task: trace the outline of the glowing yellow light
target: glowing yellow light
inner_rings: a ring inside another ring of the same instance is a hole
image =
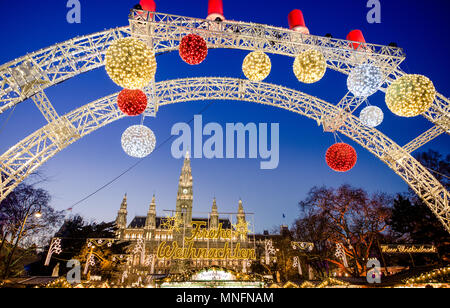
[[[326,72],[327,66],[325,58],[322,53],[316,50],[309,50],[302,53],[296,57],[293,67],[294,73],[298,80],[301,82],[309,84],[317,82],[322,79]]]
[[[425,112],[430,108],[434,101],[436,96],[436,91],[432,82],[427,77],[420,75],[405,75],[390,85],[386,93],[386,103],[389,109],[396,115],[404,117],[415,117]]]
[[[105,67],[110,78],[118,85],[124,88],[133,90],[137,89],[141,89],[150,83],[150,82],[155,76],[157,65],[154,53],[142,42],[133,38],[125,38],[115,41],[108,49],[106,55]]]
[[[249,80],[257,82],[262,81],[268,77],[271,71],[272,66],[270,58],[264,53],[259,51],[256,51],[249,54],[245,59],[243,63],[242,69],[245,75]]]

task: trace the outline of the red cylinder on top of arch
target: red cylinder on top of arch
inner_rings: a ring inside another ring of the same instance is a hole
[[[288,20],[290,29],[296,31],[300,32],[304,34],[310,34],[309,29],[307,28],[305,23],[303,14],[301,10],[298,9],[292,10],[288,16]]]
[[[348,34],[346,39],[349,41],[358,42],[363,44],[367,42],[366,41],[363,34],[361,30],[353,30]],[[361,44],[355,43],[352,44],[354,49],[358,49],[359,48]]]
[[[155,4],[154,0],[141,0],[140,3],[141,6],[143,10],[153,12],[157,11],[156,10],[156,2]]]
[[[208,11],[208,15],[207,19],[210,20],[215,20],[218,18],[223,21],[225,20],[223,6],[223,1],[221,0],[209,0]]]

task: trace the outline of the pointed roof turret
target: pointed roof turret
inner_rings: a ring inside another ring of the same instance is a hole
[[[153,195],[151,204],[150,205],[149,212],[153,213],[156,212],[156,199],[155,195]]]
[[[192,171],[190,161],[190,156],[189,152],[187,152],[185,158],[180,178],[180,185],[185,187],[190,186],[192,186],[192,180],[193,182],[192,175]]]
[[[126,211],[127,207],[127,193],[126,193],[121,204],[121,209],[125,209]]]
[[[218,209],[217,205],[216,198],[214,198],[212,207],[212,211],[213,213],[217,213]]]
[[[244,213],[244,211],[242,199],[240,199],[239,201],[239,205],[238,212],[241,213],[239,214]]]

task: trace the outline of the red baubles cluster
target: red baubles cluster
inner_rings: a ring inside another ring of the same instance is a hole
[[[356,165],[357,159],[357,154],[354,148],[347,144],[343,143],[339,143],[334,145],[329,148],[326,154],[326,161],[329,167],[335,171],[340,172],[345,172],[349,171]]]
[[[206,58],[208,53],[208,49],[206,41],[200,36],[195,34],[191,34],[184,37],[181,42],[179,49],[179,53],[181,58],[187,63],[191,65],[197,65],[203,62]]]
[[[131,90],[125,89],[120,92],[118,99],[118,105],[121,111],[125,114],[129,116],[136,116],[141,114],[145,111],[147,107],[148,101],[147,97],[143,91],[139,90]]]

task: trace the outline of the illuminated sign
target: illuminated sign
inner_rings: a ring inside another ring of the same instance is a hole
[[[433,245],[381,245],[381,249],[383,253],[392,254],[398,254],[411,253],[418,254],[433,253],[437,253],[437,248]]]
[[[161,259],[174,260],[199,259],[202,260],[256,260],[256,252],[254,248],[250,249],[242,247],[241,242],[233,243],[233,239],[236,238],[236,235],[242,234],[242,231],[235,231],[231,229],[224,229],[221,223],[217,229],[207,229],[201,227],[206,227],[206,222],[193,222],[192,236],[184,238],[184,245],[180,246],[178,242],[174,241],[170,243],[166,242],[162,242],[157,249],[157,258]],[[224,241],[224,246],[219,248],[213,247],[195,247],[195,240],[207,240]]]

